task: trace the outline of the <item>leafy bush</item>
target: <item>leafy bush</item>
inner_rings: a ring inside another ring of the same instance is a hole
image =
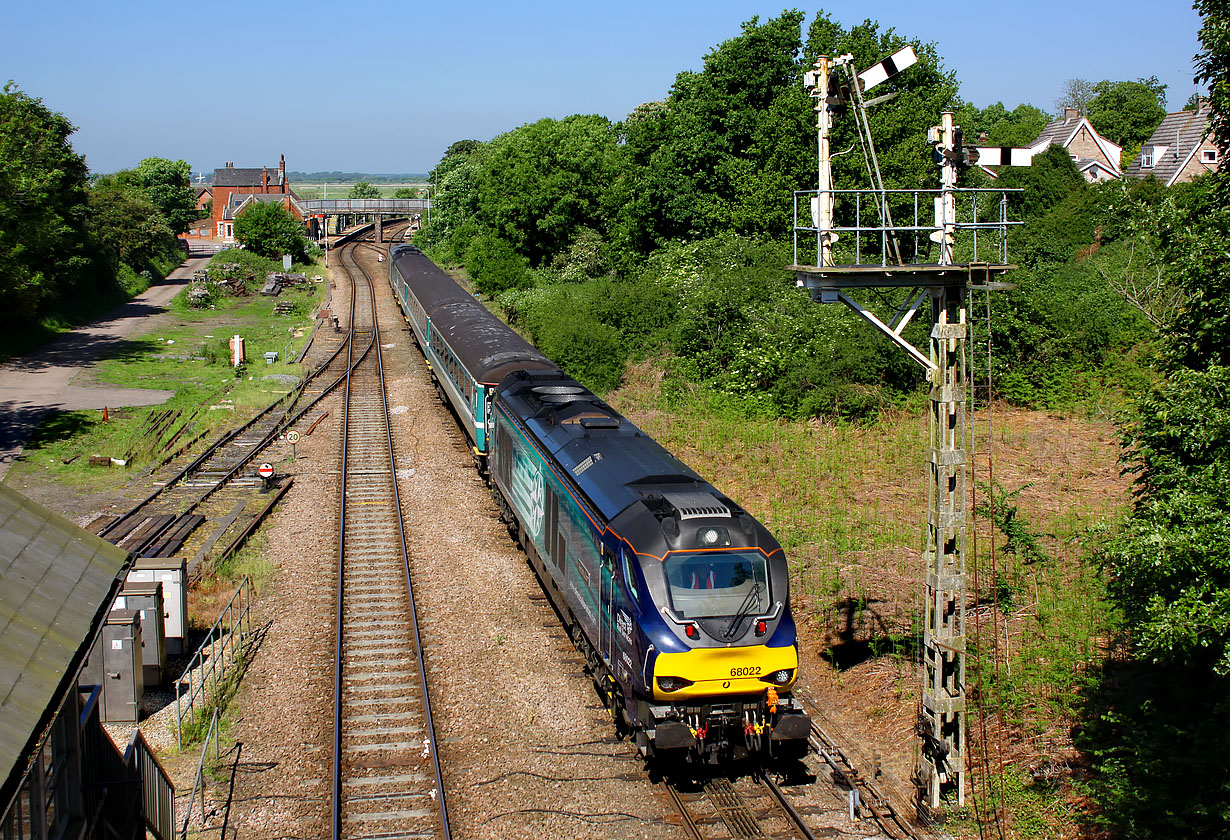
[[[505,290],[525,286],[527,279],[527,262],[510,243],[495,236],[480,236],[471,241],[465,253],[464,262],[477,290],[483,294],[495,295]]]
[[[234,235],[236,240],[248,250],[265,257],[277,259],[286,254],[291,255],[294,261],[301,262],[306,259],[308,243],[302,223],[279,202],[259,202],[248,207],[238,214],[234,223]]]

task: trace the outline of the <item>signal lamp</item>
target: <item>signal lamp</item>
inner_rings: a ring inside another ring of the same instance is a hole
[[[698,630],[694,624],[689,623],[685,625],[685,633],[689,638],[694,639],[698,638],[699,634]]]

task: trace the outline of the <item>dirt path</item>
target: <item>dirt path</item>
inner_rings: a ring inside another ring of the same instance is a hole
[[[99,320],[71,332],[21,358],[0,366],[0,481],[6,475],[12,463],[45,415],[52,410],[73,410],[161,404],[175,394],[168,390],[86,386],[74,383],[82,372],[95,362],[123,349],[129,340],[155,328],[170,302],[196,270],[204,266],[208,258],[198,257],[186,260],[163,281]]]

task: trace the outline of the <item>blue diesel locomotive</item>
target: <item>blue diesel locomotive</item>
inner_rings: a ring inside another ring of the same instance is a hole
[[[780,545],[758,521],[504,325],[412,245],[394,245],[389,263],[390,283],[442,395],[458,417],[509,530],[522,547],[580,651],[621,734],[631,734],[643,754],[718,762],[744,757],[797,756],[806,751],[811,722],[791,693],[798,666],[796,631],[789,606],[787,565]]]

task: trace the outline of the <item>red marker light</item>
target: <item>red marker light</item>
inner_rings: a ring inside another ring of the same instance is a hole
[[[687,624],[685,627],[685,632],[688,637],[694,639],[698,637],[698,632],[694,624]]]
[[[767,625],[765,621],[762,620],[757,622],[756,629],[756,635],[763,635],[767,629]]]

